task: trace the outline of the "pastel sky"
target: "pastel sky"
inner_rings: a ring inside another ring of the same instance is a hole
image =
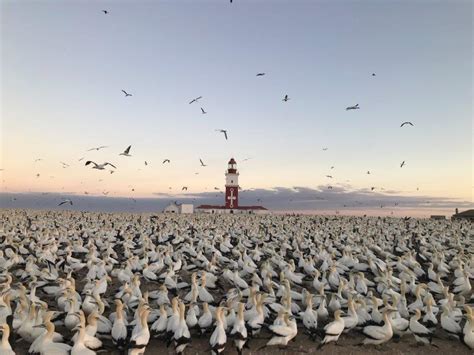
[[[472,116],[472,1],[325,1],[271,0],[197,1],[5,1],[1,1],[1,164],[2,192],[63,192],[99,194],[110,190],[110,196],[151,197],[159,193],[180,194],[182,185],[197,195],[224,185],[224,170],[231,155],[237,160],[242,188],[262,189],[304,187],[313,189],[330,185],[359,190],[376,186],[376,191],[396,190],[399,195],[457,199],[472,202],[473,171]],[[88,158],[99,163],[108,161],[118,166],[115,174],[83,166]],[[130,143],[132,157],[118,156]],[[110,147],[97,152],[85,150],[102,144]],[[345,111],[345,107],[358,103],[361,110]],[[215,129],[228,129],[229,141]],[[198,103],[188,104],[192,97],[204,96]],[[403,121],[412,121],[414,126],[399,127]],[[125,99],[122,88],[134,95]],[[291,99],[287,103],[281,100],[286,93]],[[200,168],[200,157],[209,166]],[[264,77],[256,77],[257,72],[266,72]],[[161,164],[168,157],[172,164]],[[63,169],[60,161],[71,165]]]

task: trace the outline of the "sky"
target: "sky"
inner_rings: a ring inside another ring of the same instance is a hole
[[[223,190],[225,165],[231,156],[237,160],[243,189],[295,192],[296,187],[327,193],[326,186],[339,187],[343,192],[360,193],[375,186],[366,203],[376,207],[387,191],[396,191],[397,200],[416,210],[428,199],[472,205],[473,169],[472,118],[472,1],[268,1],[260,0],[210,1],[5,1],[1,2],[1,192],[28,194],[52,193],[101,196],[131,198],[208,198],[216,186]],[[267,207],[280,209],[319,210],[325,208],[318,199],[309,204],[296,192],[293,197],[281,196]],[[101,163],[107,161],[117,166],[115,174],[83,166],[88,159]],[[344,193],[328,199],[344,205]],[[132,157],[118,156],[130,144]],[[228,129],[228,142],[216,129]],[[346,107],[359,103],[360,110],[345,111]],[[99,151],[86,151],[101,144],[109,147]],[[414,126],[399,127],[403,121],[412,121]],[[189,104],[191,99],[202,95],[200,102]],[[122,88],[134,96],[124,98]],[[188,187],[187,193],[180,192],[183,185]],[[199,158],[208,165],[201,168]],[[281,101],[287,93],[289,102]]]

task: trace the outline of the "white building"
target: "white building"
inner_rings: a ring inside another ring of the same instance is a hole
[[[194,206],[191,204],[180,204],[176,202],[171,202],[168,206],[164,208],[163,213],[182,214],[192,214],[194,211]]]

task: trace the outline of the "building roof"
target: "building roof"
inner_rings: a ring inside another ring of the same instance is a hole
[[[225,209],[244,210],[268,210],[262,206],[239,206],[235,208],[226,208],[225,206],[213,205],[201,205],[195,208],[200,209]]]
[[[231,158],[228,163],[229,164],[236,164],[236,160],[235,162],[234,158]]]
[[[453,215],[453,217],[458,218],[474,218],[474,209],[470,209]]]

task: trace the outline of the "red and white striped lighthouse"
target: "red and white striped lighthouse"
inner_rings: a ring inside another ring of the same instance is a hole
[[[228,168],[225,174],[226,178],[226,182],[225,187],[226,188],[225,195],[225,208],[230,209],[234,209],[238,208],[238,193],[239,189],[238,178],[239,174],[237,170],[237,165],[235,160],[232,157],[228,163]]]

